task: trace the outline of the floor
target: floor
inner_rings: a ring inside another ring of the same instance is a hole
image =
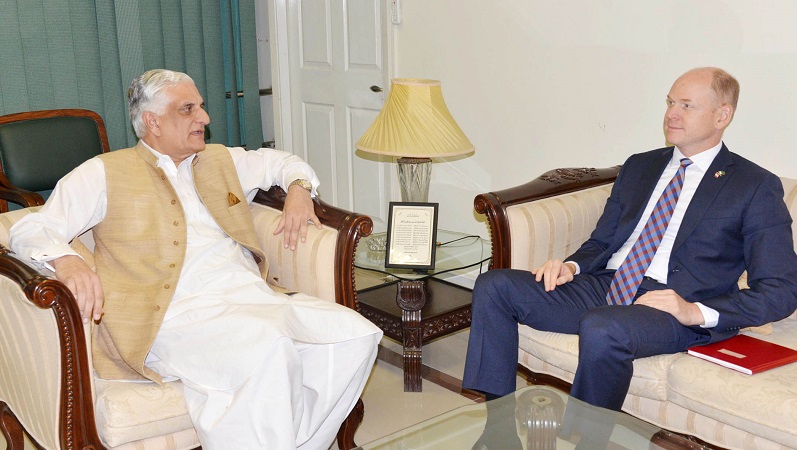
[[[403,371],[382,360],[378,359],[364,391],[362,398],[365,406],[365,416],[363,422],[355,434],[355,441],[359,444],[364,444],[422,421],[464,405],[471,404],[473,400],[427,380],[423,380],[423,391],[418,393],[404,393],[403,388]],[[467,329],[439,339],[423,347],[423,364],[461,381],[469,331]],[[400,353],[401,344],[385,338],[381,345]],[[527,382],[518,376],[518,387],[525,386]]]

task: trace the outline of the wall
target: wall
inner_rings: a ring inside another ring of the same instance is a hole
[[[394,76],[440,79],[448,107],[477,150],[473,156],[452,161],[440,161],[434,165],[430,201],[440,202],[440,227],[488,235],[487,229],[473,210],[472,201],[476,194],[522,184],[553,167],[604,167],[621,164],[629,154],[664,146],[662,123],[665,97],[675,77],[696,66],[721,66],[741,81],[741,96],[735,120],[724,136],[730,149],[783,176],[797,177],[796,128],[788,125],[797,119],[797,26],[797,1],[771,0],[763,4],[746,0],[658,1],[620,0],[499,0],[401,0],[402,20],[395,28]]]

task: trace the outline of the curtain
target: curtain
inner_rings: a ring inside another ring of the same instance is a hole
[[[204,98],[211,120],[209,141],[234,146],[248,144],[248,148],[258,148],[263,140],[259,105],[254,0],[0,0],[0,114],[43,109],[84,108],[98,112],[105,121],[111,148],[131,147],[136,141],[127,113],[126,98],[128,87],[133,78],[149,69],[164,68],[184,72],[192,77]]]

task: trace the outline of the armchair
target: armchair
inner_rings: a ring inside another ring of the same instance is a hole
[[[59,109],[17,113],[0,116],[0,213],[8,210],[7,202],[15,203],[25,207],[41,205],[45,202],[37,191],[52,190],[59,179],[78,165],[94,156],[110,151],[104,123],[101,117],[93,111],[82,109]]]
[[[0,274],[0,426],[10,450],[23,450],[23,432],[40,447],[50,449],[189,449],[198,447],[199,443],[182,397],[182,384],[178,380],[162,384],[95,380],[90,351],[91,325],[83,325],[71,294],[62,283],[35,270],[19,260],[8,249],[8,231],[15,222],[36,208],[28,208],[0,215]],[[251,206],[256,228],[271,266],[270,276],[289,289],[303,292],[358,309],[353,273],[354,252],[359,239],[371,233],[373,224],[370,218],[338,209],[316,199],[315,210],[323,225],[323,229],[309,228],[307,239],[295,252],[283,251],[281,238],[271,236],[278,223],[285,195],[281,189],[275,187],[267,192],[259,192]],[[339,449],[355,448],[353,435],[364,414],[361,400],[341,427],[337,437]],[[79,252],[89,250],[94,246],[89,232],[75,239],[73,245]]]

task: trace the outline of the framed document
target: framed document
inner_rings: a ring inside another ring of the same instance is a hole
[[[385,268],[406,268],[424,270],[434,269],[436,244],[437,227],[438,203],[390,202],[389,209],[385,263]]]

